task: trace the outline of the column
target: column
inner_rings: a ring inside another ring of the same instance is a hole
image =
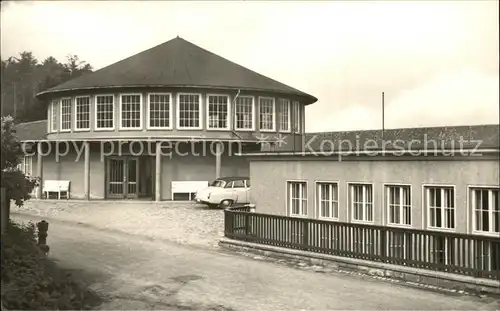
[[[88,141],[84,141],[83,143],[84,149],[84,191],[85,199],[90,200],[90,146]]]
[[[155,166],[155,201],[159,202],[160,200],[161,202],[161,142],[157,142],[156,144],[156,148],[155,161],[156,159]]]
[[[216,179],[221,177],[221,158],[223,150],[223,146],[221,142],[217,142],[216,145],[216,172],[215,177]]]
[[[42,153],[43,155],[43,150],[41,141],[39,141],[37,145],[37,175],[39,178],[40,185],[38,186],[37,193],[36,195],[38,199],[42,199],[43,195],[43,158]]]

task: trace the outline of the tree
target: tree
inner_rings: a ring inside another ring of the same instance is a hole
[[[8,206],[11,200],[13,200],[17,206],[22,206],[26,200],[30,199],[30,194],[38,184],[38,178],[34,178],[26,175],[19,169],[19,164],[21,159],[24,155],[24,151],[22,147],[21,143],[15,134],[14,121],[12,117],[9,116],[1,118],[1,124],[2,128],[1,137],[1,158],[0,162],[1,168],[1,187],[5,189],[5,195]]]

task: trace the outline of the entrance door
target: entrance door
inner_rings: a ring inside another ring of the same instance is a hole
[[[107,173],[108,187],[107,196],[110,198],[136,198],[138,194],[138,162],[136,158],[126,157],[113,157],[108,159],[108,168]]]

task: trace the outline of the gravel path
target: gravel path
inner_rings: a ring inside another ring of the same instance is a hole
[[[135,235],[139,235],[155,239],[163,239],[183,244],[212,248],[217,247],[219,239],[223,236],[223,210],[209,209],[205,206],[192,203],[161,202],[161,203],[144,202],[90,201],[59,201],[33,200],[27,202],[22,208],[12,207],[12,213],[17,214],[42,216],[50,223],[50,219],[76,223],[99,228],[123,232]]]

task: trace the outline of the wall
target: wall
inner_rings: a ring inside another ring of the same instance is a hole
[[[189,146],[179,147],[178,155],[175,151],[171,157],[167,155],[162,156],[161,180],[162,200],[171,200],[171,181],[214,181],[216,172],[216,157],[208,150],[204,152],[197,148],[193,153],[182,156],[185,152],[189,152]],[[43,180],[70,180],[71,198],[80,199],[85,198],[84,173],[84,152],[79,155],[81,143],[77,143],[76,148],[71,141],[70,148],[67,154],[56,160],[55,144],[51,144],[51,150],[50,154],[47,145],[44,151],[47,155],[43,157]],[[90,199],[104,199],[106,195],[106,165],[106,161],[101,158],[101,147],[99,143],[90,143]],[[221,160],[221,176],[249,176],[249,164],[246,158],[227,153],[228,149],[227,144]],[[32,172],[36,177],[38,164],[36,155],[34,155]],[[154,157],[151,156],[151,167],[154,181]],[[128,154],[128,145],[123,145],[122,155]],[[237,147],[233,151],[238,151]]]
[[[499,185],[500,164],[497,159],[474,161],[469,159],[440,161],[436,160],[428,160],[378,161],[374,160],[364,161],[353,161],[345,160],[340,162],[335,160],[293,159],[285,161],[283,157],[278,161],[258,159],[250,162],[250,177],[252,181],[251,202],[257,205],[257,212],[282,215],[287,215],[286,198],[286,186],[287,180],[304,180],[308,182],[308,218],[318,218],[318,212],[315,206],[315,181],[339,181],[339,221],[349,222],[351,217],[348,211],[347,192],[347,182],[360,182],[373,183],[374,199],[374,224],[383,225],[387,223],[386,211],[382,208],[384,197],[384,183],[403,183],[412,185],[412,227],[416,229],[424,229],[422,209],[422,185],[427,184],[438,184],[455,185],[457,232],[468,232],[467,185]]]

